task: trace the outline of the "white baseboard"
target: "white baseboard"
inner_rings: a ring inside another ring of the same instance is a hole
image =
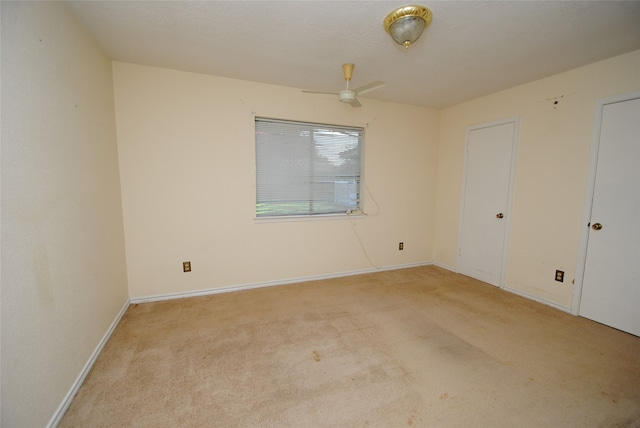
[[[514,289],[505,286],[505,287],[501,289],[520,296],[537,302],[561,311],[567,313],[571,313],[571,308],[560,305],[553,302],[548,301],[527,293]]]
[[[500,287],[500,289],[520,296],[551,307],[560,311],[576,315],[578,315],[572,312],[572,308],[563,306],[556,303],[545,300],[533,295],[508,287],[509,286],[503,286],[505,287]],[[434,260],[431,264],[438,267],[448,270],[455,273],[458,273],[456,269],[447,265],[440,263]]]
[[[90,371],[105,345],[118,325],[121,319],[130,305],[129,299],[128,299],[100,341],[82,370],[49,422],[46,426],[48,428],[54,428],[59,424],[61,420]]]
[[[454,273],[458,273],[456,269],[455,268],[444,264],[436,261],[434,261],[430,263],[430,264],[450,271]]]
[[[131,304],[145,303],[169,300],[203,296],[245,290],[281,285],[343,277],[386,271],[425,266],[432,265],[430,261],[416,263],[390,266],[378,268],[374,268],[343,272],[331,274],[293,278],[282,280],[253,283],[231,286],[178,293],[138,297],[129,299]]]
[[[554,308],[563,312],[570,313],[574,315],[578,315],[572,312],[572,308],[563,306],[556,303],[545,300],[533,295],[505,286],[504,287],[500,287],[500,289],[520,296],[534,301]],[[438,262],[434,260],[431,264],[438,267],[448,270],[455,273],[458,273],[456,269],[447,265]]]

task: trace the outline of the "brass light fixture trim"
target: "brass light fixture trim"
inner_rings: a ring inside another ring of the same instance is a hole
[[[396,43],[402,45],[407,48],[419,38],[425,28],[429,26],[432,20],[432,13],[430,9],[420,5],[406,5],[398,8],[389,13],[385,18],[383,22],[385,30],[393,39]]]

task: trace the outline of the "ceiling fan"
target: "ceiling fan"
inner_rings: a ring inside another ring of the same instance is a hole
[[[343,68],[344,78],[346,82],[346,89],[338,92],[327,92],[303,90],[302,92],[309,93],[338,95],[340,101],[349,104],[353,107],[360,107],[361,105],[357,98],[358,95],[377,89],[385,85],[384,81],[376,81],[354,89],[349,89],[349,83],[352,77],[354,66],[354,64],[343,64]]]

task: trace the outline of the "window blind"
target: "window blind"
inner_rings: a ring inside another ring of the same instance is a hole
[[[345,213],[350,210],[360,209],[361,154],[363,129],[348,127],[260,118],[255,119],[256,149],[256,216],[261,217]]]

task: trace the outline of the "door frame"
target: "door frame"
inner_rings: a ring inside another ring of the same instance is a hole
[[[456,263],[456,273],[460,273],[462,242],[462,237],[464,214],[466,190],[468,159],[468,146],[470,142],[471,131],[512,123],[514,124],[512,143],[512,148],[509,177],[507,201],[505,231],[503,242],[503,251],[500,270],[499,288],[504,289],[506,285],[505,283],[508,254],[508,246],[511,227],[511,220],[513,196],[519,132],[520,120],[520,116],[515,116],[509,118],[473,125],[466,128],[465,135],[463,171],[460,210],[459,214],[458,235]]]
[[[640,91],[636,91],[630,93],[620,94],[599,99],[596,100],[595,105],[589,161],[585,194],[583,208],[582,223],[578,252],[578,259],[576,265],[576,275],[573,293],[571,313],[579,316],[582,294],[584,277],[586,266],[588,240],[590,231],[589,227],[592,211],[592,207],[595,187],[602,121],[603,112],[606,105],[633,100],[640,97]]]

